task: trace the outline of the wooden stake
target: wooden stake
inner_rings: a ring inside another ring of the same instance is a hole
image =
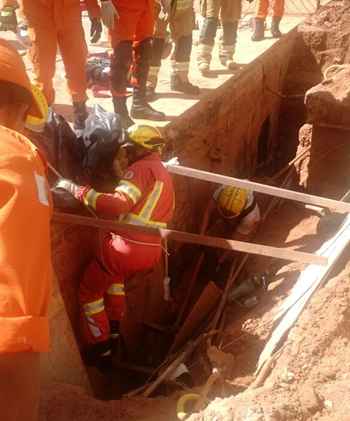
[[[116,231],[121,234],[131,232],[139,232],[151,234],[181,242],[207,246],[211,247],[237,251],[252,254],[262,255],[290,261],[296,261],[304,263],[312,263],[320,265],[327,265],[327,258],[314,254],[296,251],[288,248],[282,248],[221,238],[202,235],[167,229],[159,229],[122,223],[111,220],[81,216],[71,214],[55,212],[53,216],[53,221],[56,222],[72,224],[101,228],[105,230]]]
[[[194,178],[218,184],[239,187],[282,198],[315,205],[331,209],[340,212],[350,212],[350,203],[346,203],[331,199],[280,188],[255,182],[231,177],[183,166],[170,165],[166,167],[171,173]]]

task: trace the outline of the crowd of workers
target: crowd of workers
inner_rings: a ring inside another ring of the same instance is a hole
[[[155,91],[162,58],[171,52],[167,41],[168,27],[174,47],[171,57],[171,89],[193,95],[200,94],[199,87],[192,84],[189,80],[189,67],[193,43],[192,34],[195,25],[194,0],[139,0],[135,1],[121,0],[84,0],[91,22],[91,41],[96,42],[100,39],[102,31],[102,23],[108,28],[110,44],[112,49],[110,84],[114,109],[121,116],[124,127],[128,127],[134,123],[132,118],[139,118],[157,121],[166,119],[164,113],[151,107],[148,101]],[[49,0],[35,2],[28,0],[2,0],[2,8],[0,12],[0,29],[18,30],[16,12],[19,2],[21,19],[27,25],[31,41],[30,54],[37,82],[43,91],[49,104],[54,102],[55,95],[53,83],[57,50],[59,49],[65,66],[67,83],[72,97],[75,129],[83,128],[87,116],[86,101],[87,80],[86,71],[87,50],[81,16],[81,1],[75,0],[66,2]],[[234,57],[239,21],[241,17],[242,0],[200,0],[199,5],[200,27],[197,51],[197,64],[201,74],[206,75],[209,70],[217,29],[220,23],[223,30],[219,43],[219,56],[221,63],[229,69],[234,69]],[[270,5],[272,10],[271,32],[273,37],[281,37],[279,25],[284,9],[284,0],[257,0],[252,41],[258,41],[264,39],[265,23]],[[130,114],[126,104],[128,85],[133,86],[133,96]]]
[[[166,227],[171,220],[175,205],[174,189],[170,175],[161,160],[161,152],[165,142],[160,131],[153,126],[133,124],[131,117],[157,120],[162,114],[152,109],[145,98],[150,63],[153,68],[154,84],[165,43],[164,28],[160,28],[160,15],[169,22],[175,46],[172,62],[172,88],[196,93],[197,89],[188,81],[188,67],[192,44],[193,1],[178,0],[168,5],[156,5],[158,20],[155,27],[153,14],[155,9],[150,1],[102,0],[99,6],[95,0],[86,0],[91,19],[91,30],[94,37],[102,31],[100,18],[109,29],[113,50],[111,84],[115,110],[123,119],[124,130],[122,139],[115,143],[114,158],[123,150],[128,164],[122,177],[116,181],[113,193],[98,192],[89,186],[81,186],[67,179],[59,179],[53,190],[48,183],[45,157],[23,134],[24,128],[33,116],[42,116],[43,110],[28,79],[22,59],[10,43],[0,38],[0,326],[0,401],[3,405],[2,421],[36,420],[39,395],[39,353],[48,351],[49,341],[47,310],[51,288],[50,221],[53,207],[52,194],[60,188],[99,216],[115,219],[130,224],[159,228]],[[86,269],[80,284],[81,327],[86,349],[86,360],[104,370],[109,369],[115,344],[121,341],[119,329],[125,306],[124,283],[138,272],[153,268],[163,255],[159,235],[127,230],[127,226],[122,231],[106,233],[99,251]],[[73,102],[76,130],[84,127],[87,111],[85,105],[86,98],[85,65],[87,52],[82,25],[79,1],[21,0],[21,7],[31,38],[31,55],[37,84],[43,91],[48,103],[53,105],[55,94],[53,84],[56,54],[59,47],[65,66],[67,79]],[[246,240],[254,233],[260,220],[259,209],[252,192],[232,187],[219,187],[213,194],[202,233]],[[221,6],[221,22],[224,32],[220,53],[223,63],[231,67],[238,19],[223,20],[225,3],[207,0],[201,29],[198,64],[203,67],[205,54],[209,62]],[[5,0],[1,15],[2,23],[13,24],[14,0]],[[130,117],[126,106],[126,90],[130,68],[133,75],[133,103]],[[256,21],[263,19],[268,3],[261,1],[262,6]],[[280,17],[274,15],[276,36]],[[239,17],[240,6],[230,8]],[[226,256],[219,257],[218,265]]]

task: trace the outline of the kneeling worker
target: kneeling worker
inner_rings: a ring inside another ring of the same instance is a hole
[[[80,303],[82,310],[83,335],[87,344],[87,359],[101,369],[108,369],[111,363],[112,339],[117,339],[119,335],[119,324],[124,312],[125,302],[124,283],[138,272],[153,268],[159,261],[162,253],[161,240],[159,235],[129,231],[126,224],[125,229],[109,233],[105,236],[100,252],[87,267],[80,286]],[[129,165],[122,179],[117,185],[113,194],[100,193],[89,187],[81,187],[67,180],[60,180],[56,186],[69,192],[100,216],[112,218],[131,224],[157,228],[165,228],[172,217],[174,208],[174,192],[172,180],[168,172],[161,162],[160,153],[164,145],[164,139],[156,128],[144,125],[133,125],[126,131],[126,138],[122,147],[126,149]]]
[[[228,186],[220,186],[214,193],[204,216],[203,222],[200,233],[218,237],[227,238],[231,238],[238,241],[250,241],[257,229],[261,218],[259,207],[252,191],[240,188]],[[226,282],[231,263],[230,261],[234,254],[230,250],[224,251],[207,247],[206,252],[206,263],[202,270],[214,280],[220,283]]]
[[[23,131],[26,120],[30,114],[40,116],[39,109],[35,102],[22,59],[17,52],[7,41],[0,39],[0,235],[0,389],[1,421],[15,421],[20,420],[37,421],[38,415],[40,376],[39,357],[41,352],[47,352],[49,345],[49,330],[47,310],[50,293],[51,272],[50,241],[50,229],[51,201],[48,188],[45,165],[33,144],[18,132]]]

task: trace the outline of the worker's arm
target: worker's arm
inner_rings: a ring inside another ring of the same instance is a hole
[[[114,218],[122,214],[126,214],[131,210],[134,205],[133,201],[123,191],[117,190],[112,194],[106,193],[102,193],[98,192],[91,188],[87,187],[88,188],[81,188],[74,196],[80,201],[87,207],[91,209],[99,215],[106,217],[112,217]]]
[[[101,216],[115,218],[122,214],[129,213],[136,203],[141,199],[144,182],[142,175],[135,171],[128,170],[127,173],[132,175],[132,179],[122,179],[117,186],[114,193],[106,193],[98,192],[90,187],[79,186],[69,180],[62,179],[57,183],[56,188],[60,188],[66,190],[87,207],[92,210],[97,214]]]
[[[39,353],[31,352],[12,352],[8,353],[0,354],[0,389],[1,421],[16,421],[20,420],[31,421],[37,421],[38,417],[38,411],[40,388],[40,376]]]

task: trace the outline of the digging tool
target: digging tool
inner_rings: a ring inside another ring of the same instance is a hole
[[[222,376],[220,372],[217,368],[213,368],[212,373],[208,379],[202,390],[200,394],[200,397],[197,401],[194,408],[194,412],[197,412],[203,409],[205,403],[207,399],[207,397],[213,385],[220,379],[222,379]]]

